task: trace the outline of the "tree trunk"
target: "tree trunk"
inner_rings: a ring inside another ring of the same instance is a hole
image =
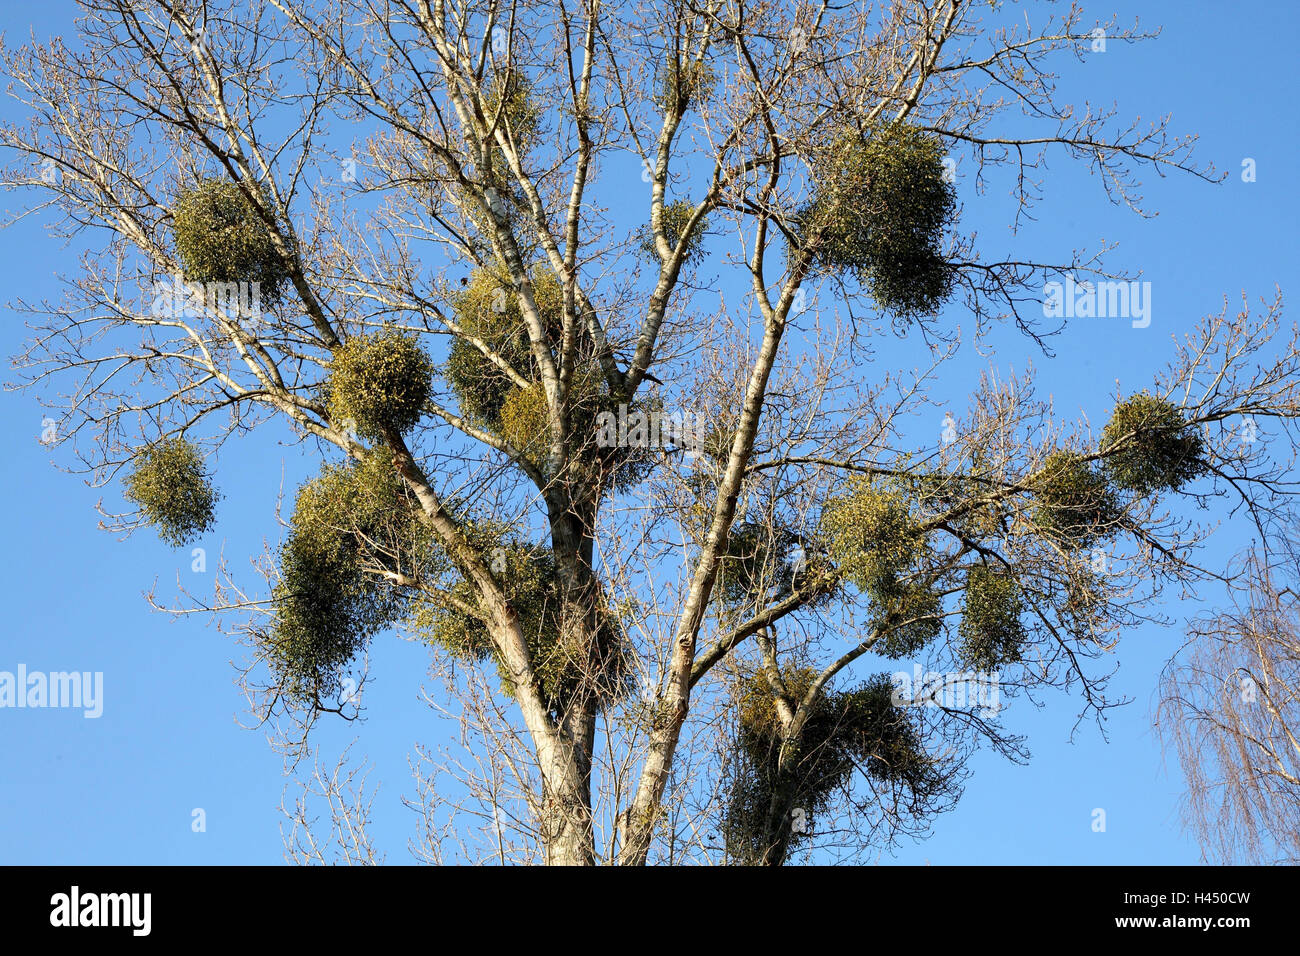
[[[587,509],[580,515],[569,498],[548,501],[559,515],[551,521],[553,550],[560,584],[560,644],[572,665],[583,674],[559,721],[558,734],[562,742],[563,764],[546,784],[542,810],[542,827],[546,865],[591,865],[595,864],[594,835],[591,795],[591,775],[597,712],[599,707],[600,655],[597,651],[601,621],[599,584],[592,568],[593,540],[589,532],[595,517]]]
[[[777,782],[774,788],[765,827],[764,850],[759,863],[764,866],[781,866],[786,862],[794,833],[794,821],[797,799],[797,757],[798,741],[787,738],[782,744],[777,773]]]
[[[542,807],[540,813],[541,833],[545,854],[545,863],[549,866],[589,866],[595,863],[593,825],[590,801],[590,763],[588,758],[587,772],[583,773],[575,760],[569,759],[566,766],[555,766],[549,778],[544,774]],[[576,756],[576,751],[569,751],[570,758]]]

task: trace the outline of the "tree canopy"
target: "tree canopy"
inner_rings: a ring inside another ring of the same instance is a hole
[[[299,755],[321,715],[356,716],[368,645],[395,631],[424,642],[470,760],[425,756],[420,801],[432,835],[469,805],[494,822],[451,848],[429,839],[424,855],[560,863],[694,861],[779,864],[816,850],[851,859],[926,828],[958,799],[976,748],[1027,759],[999,716],[1013,699],[1060,686],[1100,716],[1121,632],[1162,615],[1161,595],[1205,581],[1234,582],[1204,538],[1234,508],[1266,534],[1289,509],[1288,451],[1239,440],[1242,416],[1269,419],[1288,440],[1300,406],[1300,347],[1276,300],[1184,324],[1157,379],[1123,385],[1102,428],[1057,414],[1029,374],[1008,375],[996,360],[942,435],[915,427],[936,408],[935,384],[957,354],[1007,326],[1034,352],[1052,347],[1044,284],[1069,278],[1127,282],[1101,253],[991,247],[965,222],[955,156],[979,179],[1007,177],[1006,223],[1030,216],[1048,159],[1087,165],[1117,208],[1142,209],[1142,173],[1217,178],[1163,120],[1139,127],[1108,109],[1077,109],[1058,92],[1053,63],[1086,51],[1097,30],[1076,6],[1003,29],[995,9],[952,0],[860,4],[387,2],[363,7],[283,0],[83,0],[75,38],[2,51],[32,122],[0,128],[8,176],[60,216],[54,226],[84,249],[60,303],[22,304],[36,331],[17,368],[54,411],[63,461],[126,497],[114,528],[155,527],[166,545],[185,545],[221,521],[213,480],[222,448],[257,427],[298,443],[318,471],[298,489],[261,586],[230,569],[201,601],[250,649],[244,679],[262,718],[288,719],[282,745]],[[994,702],[956,691],[977,674],[996,681]],[[909,686],[893,675],[915,661],[943,679]],[[191,290],[194,310],[160,303],[159,287]],[[1106,23],[1112,43],[1153,38]],[[454,798],[436,789],[445,771],[461,776]]]

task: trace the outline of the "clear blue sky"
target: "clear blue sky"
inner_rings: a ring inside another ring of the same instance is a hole
[[[118,508],[118,489],[94,490],[54,467],[39,440],[42,413],[32,394],[6,393],[0,401],[0,425],[9,454],[0,482],[9,522],[0,599],[7,612],[0,645],[0,669],[103,671],[104,716],[88,721],[76,710],[0,710],[0,863],[279,863],[281,766],[260,732],[238,726],[244,708],[229,663],[241,650],[201,619],[176,620],[150,612],[142,595],[155,581],[164,600],[181,584],[204,591],[213,577],[190,572],[188,552],[171,552],[146,533],[124,542],[97,528],[96,501]],[[1087,3],[1091,15],[1165,26],[1161,39],[1132,47],[1116,44],[1082,66],[1063,61],[1066,99],[1118,104],[1123,115],[1173,114],[1176,131],[1200,134],[1199,156],[1231,174],[1217,187],[1185,176],[1145,177],[1147,202],[1160,216],[1146,221],[1107,203],[1097,180],[1059,156],[1049,172],[1037,220],[1008,247],[1045,255],[1119,241],[1112,265],[1142,271],[1153,287],[1153,325],[1141,331],[1117,321],[1079,320],[1054,343],[1059,357],[1048,361],[1020,336],[997,334],[999,367],[1037,366],[1040,393],[1052,393],[1059,411],[1104,416],[1117,379],[1127,391],[1141,387],[1170,356],[1169,338],[1244,290],[1254,299],[1297,289],[1297,138],[1294,39],[1300,29],[1300,8],[1286,1],[1230,7],[1210,2]],[[1024,768],[981,754],[959,809],[937,820],[931,837],[883,859],[909,863],[1195,863],[1198,851],[1179,831],[1176,808],[1181,778],[1165,768],[1150,726],[1150,706],[1158,669],[1180,640],[1180,631],[1145,628],[1123,636],[1113,691],[1136,702],[1109,715],[1107,742],[1090,722],[1070,739],[1078,702],[1049,693],[1041,710],[1020,702],[1008,718],[1009,729],[1027,735],[1034,759]],[[427,660],[421,647],[389,638],[374,647],[365,724],[325,728],[318,741],[331,754],[357,734],[381,781],[375,831],[391,862],[403,862],[417,822],[399,799],[412,791],[406,758],[417,743],[435,743],[444,730],[418,698]],[[278,481],[267,483],[264,469],[282,470],[290,489],[314,467],[264,434],[228,444],[221,453],[219,483],[225,495],[216,529],[204,540],[211,570],[223,549],[236,569],[278,533],[273,518]],[[7,299],[57,295],[53,274],[76,264],[30,220],[0,233],[0,281]],[[8,43],[70,31],[75,11],[68,0],[2,5],[0,23]],[[977,197],[962,177],[963,225],[978,224],[988,250],[1003,248],[1012,206],[1000,191]],[[982,363],[959,363],[934,397],[963,409]],[[25,338],[21,319],[6,310],[0,351],[12,356]],[[1257,182],[1243,183],[1239,173],[1245,157],[1257,160]],[[1106,809],[1108,832],[1092,833],[1091,812]],[[206,811],[207,832],[191,832],[193,809]],[[1212,540],[1227,550],[1239,541],[1227,527]]]

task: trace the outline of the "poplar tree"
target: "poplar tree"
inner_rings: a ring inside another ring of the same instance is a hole
[[[941,435],[927,427],[948,362],[1001,326],[1019,330],[1029,350],[1051,348],[1041,290],[1052,280],[1123,281],[1102,253],[992,247],[962,219],[967,187],[1005,175],[1012,192],[978,199],[1014,226],[1033,211],[1051,163],[1087,166],[1117,210],[1142,209],[1139,176],[1158,172],[1216,179],[1163,120],[1138,126],[1108,109],[1068,102],[1056,83],[1056,63],[1154,34],[1085,20],[1077,5],[1005,25],[997,4],[900,0],[875,5],[671,0],[666,3],[239,0],[87,0],[68,39],[3,49],[4,63],[30,120],[2,128],[7,174],[78,253],[58,302],[16,302],[35,330],[18,370],[56,416],[60,461],[124,496],[113,528],[153,527],[172,546],[212,532],[240,482],[279,482],[279,473],[223,474],[217,454],[253,428],[296,442],[318,471],[296,491],[262,583],[225,568],[215,596],[195,597],[250,648],[245,680],[258,715],[288,728],[283,745],[300,753],[318,719],[356,716],[368,647],[397,633],[425,642],[466,754],[423,754],[424,857],[580,864],[696,861],[777,864],[814,851],[851,858],[925,829],[958,799],[975,748],[1026,758],[999,716],[1012,700],[1057,685],[1099,716],[1120,634],[1161,615],[1161,595],[1224,576],[1203,538],[1227,509],[1244,508],[1263,528],[1286,507],[1285,460],[1237,434],[1246,414],[1286,436],[1300,408],[1300,352],[1277,302],[1178,323],[1166,370],[1151,381],[1124,383],[1099,429],[1056,414],[1028,374],[1007,375],[996,360]],[[954,701],[949,684],[898,683],[914,662],[942,675],[998,671],[999,702]],[[609,441],[605,422],[675,414],[700,441]],[[179,278],[199,308],[162,307],[152,291]],[[338,826],[347,859],[375,859],[358,828]],[[232,282],[259,295],[208,294]]]

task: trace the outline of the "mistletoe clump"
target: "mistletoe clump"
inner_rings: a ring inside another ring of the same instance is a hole
[[[853,131],[836,138],[821,169],[817,174],[817,195],[804,218],[806,235],[819,237],[813,244],[815,259],[826,267],[854,272],[880,306],[904,319],[932,314],[951,294],[955,271],[942,255],[943,234],[955,219],[955,187],[945,179],[942,144],[937,137],[904,123],[891,123],[863,133]]]
[[[499,418],[497,432],[519,450],[535,461],[543,459],[551,441],[550,404],[543,386],[538,382],[526,388],[512,387],[507,393]],[[596,365],[588,363],[576,371],[570,385],[566,401],[571,432],[586,436],[596,428],[596,414],[612,406],[603,388],[604,377]]]
[[[526,76],[515,68],[505,67],[495,75],[485,94],[486,121],[489,129],[496,128],[508,129],[518,149],[524,153],[535,138],[540,126],[542,112],[532,96],[531,85]]]
[[[202,456],[194,445],[181,437],[154,443],[139,454],[132,472],[126,479],[124,496],[139,506],[146,521],[155,527],[161,540],[173,547],[181,547],[211,528],[215,515],[215,503],[218,496],[204,467]]]
[[[267,637],[264,651],[287,696],[315,702],[338,693],[342,670],[373,634],[398,618],[407,605],[400,592],[386,584],[377,572],[388,570],[414,575],[430,549],[429,533],[417,522],[401,481],[383,457],[372,454],[345,466],[327,466],[319,477],[303,485],[297,496],[289,533],[279,555],[279,581],[272,594],[276,622]]]
[[[534,384],[526,388],[513,387],[508,393],[501,410],[498,431],[512,446],[531,458],[537,457],[550,443],[550,405],[542,384]]]
[[[726,551],[720,558],[716,595],[725,604],[734,605],[757,601],[780,601],[790,597],[797,589],[809,594],[804,606],[814,606],[824,602],[834,587],[833,580],[823,556],[807,549],[805,539],[794,529],[783,525],[746,521],[735,526],[729,536]]]
[[[1036,500],[1035,523],[1039,529],[1076,547],[1084,547],[1115,532],[1121,514],[1114,493],[1103,473],[1096,469],[1080,454],[1070,451],[1056,451],[1049,455],[1032,481]]]
[[[1023,606],[1019,585],[1011,574],[980,564],[972,567],[967,575],[961,619],[958,630],[961,640],[962,658],[972,666],[991,671],[1002,664],[1019,661],[1026,634],[1021,618]]]
[[[388,569],[414,575],[428,556],[428,547],[433,541],[431,532],[419,519],[418,503],[399,476],[386,453],[370,449],[359,459],[340,465],[326,465],[318,477],[303,485],[298,494],[291,525],[299,534],[346,547],[355,555],[365,554]]]
[[[175,247],[187,281],[198,283],[260,283],[260,295],[265,301],[278,302],[290,274],[287,263],[276,248],[271,228],[240,185],[224,179],[206,177],[177,197],[173,211]],[[262,204],[270,208],[269,196]]]
[[[281,551],[279,567],[280,581],[272,593],[277,616],[274,627],[266,636],[265,655],[287,697],[313,702],[338,693],[343,667],[352,660],[367,638],[385,622],[346,548],[332,546],[307,536],[292,535]]]
[[[797,737],[790,737],[779,716],[773,691],[765,675],[759,671],[745,678],[740,686],[736,735],[737,769],[733,777],[724,826],[728,852],[742,864],[760,863],[772,837],[774,797],[784,795],[786,803],[803,810],[808,821],[826,808],[835,792],[846,785],[855,768],[862,768],[874,781],[906,787],[919,797],[936,790],[943,778],[925,751],[918,730],[905,711],[893,704],[894,683],[888,674],[877,674],[853,690],[840,693],[823,690],[816,698]],[[805,697],[817,674],[814,669],[791,666],[782,671],[782,680],[792,709]],[[806,836],[809,829],[790,835],[794,843]],[[775,802],[779,811],[785,812],[779,799]]]
[[[524,192],[511,172],[509,163],[498,139],[498,134],[511,143],[518,159],[523,160],[537,138],[541,123],[542,112],[532,97],[531,85],[524,72],[505,66],[497,71],[482,91],[482,134],[490,139],[490,145],[482,162],[477,164],[476,178],[486,189],[490,209],[484,209],[476,192],[467,185],[461,185],[461,204],[477,234],[473,244],[486,253],[492,246],[490,239],[496,232],[499,221],[513,225],[528,205]],[[458,179],[444,169],[440,175],[454,180]]]
[[[562,625],[560,588],[553,556],[548,549],[529,546],[508,536],[505,527],[495,522],[467,523],[467,537],[486,554],[494,577],[500,582],[526,641],[540,695],[554,714],[564,713],[580,687],[594,693],[603,704],[621,697],[627,690],[632,674],[625,630],[612,614],[603,614],[593,639],[567,636]],[[479,609],[477,588],[461,577],[448,588],[445,596],[428,600],[415,619],[430,641],[464,660],[495,660],[504,692],[514,695],[514,683],[504,660],[497,655],[483,613]]]
[[[919,651],[937,635],[941,626],[940,597],[925,581],[922,567],[929,552],[927,536],[917,523],[903,494],[864,480],[856,481],[848,494],[831,500],[823,513],[822,524],[831,557],[842,576],[869,599],[873,608],[872,626],[883,634],[875,649],[891,659]]]
[[[688,201],[679,200],[663,204],[662,219],[663,229],[671,250],[675,253],[681,244],[685,243],[683,262],[691,262],[700,250],[707,223],[707,216],[701,218],[689,235],[685,233],[696,206]],[[652,228],[648,225],[642,227],[638,233],[638,246],[641,252],[652,261],[658,261],[658,253]]]
[[[1144,496],[1161,491],[1176,491],[1205,471],[1205,442],[1200,432],[1185,419],[1180,409],[1168,401],[1156,397],[1144,391],[1118,404],[1103,431],[1101,447],[1103,452],[1109,452],[1105,460],[1106,475],[1115,486]]]
[[[552,441],[550,405],[521,308],[504,269],[476,271],[452,303],[460,330],[452,342],[445,371],[464,416],[504,439],[516,450],[540,466]],[[649,450],[602,440],[602,412],[617,417],[619,408],[586,336],[579,337],[576,364],[565,401],[565,414],[574,457],[592,463],[611,476],[610,487],[628,487],[643,479],[653,464]],[[564,316],[564,288],[549,268],[539,262],[531,271],[532,296],[554,355],[561,346]],[[652,398],[632,402],[625,414],[630,418],[655,412],[658,399]],[[502,361],[528,384],[521,386],[501,365]]]
[[[677,114],[684,113],[690,106],[707,100],[715,80],[714,72],[709,62],[687,57],[681,57],[672,52],[665,60],[662,77],[661,105],[666,111]]]
[[[793,530],[779,526],[774,527],[758,522],[742,522],[731,529],[725,553],[720,557],[717,588],[719,598],[728,603],[761,600],[772,594],[777,601],[792,594],[795,569],[790,553],[801,541]]]
[[[505,270],[479,269],[472,274],[466,286],[451,302],[462,334],[455,337],[450,348],[446,370],[447,377],[457,396],[462,412],[475,421],[499,432],[501,413],[511,392],[518,387],[511,377],[472,340],[477,339],[519,375],[529,381],[541,383],[532,354],[532,345],[517,295]],[[533,269],[531,279],[533,298],[547,332],[557,338],[562,328],[564,312],[563,287],[552,271],[539,265]]]
[[[326,392],[329,415],[332,421],[352,421],[359,435],[372,439],[381,439],[385,431],[404,434],[420,420],[431,391],[432,363],[413,338],[393,330],[353,336],[334,353]]]

